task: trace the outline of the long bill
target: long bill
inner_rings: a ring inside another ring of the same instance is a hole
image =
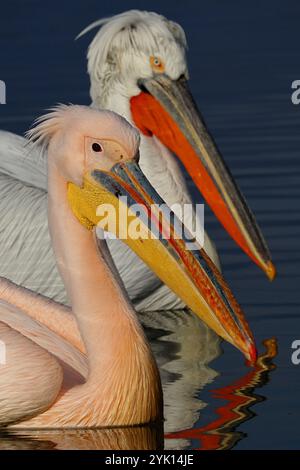
[[[68,188],[68,199],[75,215],[88,229],[98,226],[122,239],[149,267],[188,307],[219,335],[239,349],[251,363],[255,362],[256,350],[253,337],[244,315],[224,279],[203,249],[189,249],[190,239],[185,229],[173,213],[165,210],[166,206],[162,200],[144,176],[136,162],[117,163],[110,171],[95,170],[85,176],[82,189],[70,182]]]
[[[186,79],[182,77],[175,81],[163,74],[159,74],[152,78],[138,81],[142,92],[131,99],[131,113],[136,126],[146,135],[154,135],[180,159],[201,193],[229,234],[244,251],[267,275],[271,281],[275,276],[275,268],[272,262],[267,245],[251,211],[223,159],[212,137],[209,132],[193,98],[188,88]]]

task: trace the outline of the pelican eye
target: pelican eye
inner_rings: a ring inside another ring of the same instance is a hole
[[[156,72],[160,73],[164,72],[165,68],[165,66],[163,62],[159,57],[155,56],[151,56],[150,59],[150,64],[152,68]]]
[[[93,151],[99,153],[97,152],[102,152],[102,148],[100,144],[95,142],[95,143],[92,144],[92,149]]]

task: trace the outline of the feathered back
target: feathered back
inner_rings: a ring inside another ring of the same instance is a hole
[[[91,77],[93,87],[93,81],[100,83],[109,66],[115,66],[119,55],[126,51],[151,53],[151,51],[156,50],[162,45],[176,42],[182,50],[186,50],[187,44],[185,34],[181,26],[156,13],[136,10],[131,10],[111,17],[102,19],[96,21],[83,30],[78,37],[80,37],[96,27],[100,28],[89,47],[88,54],[88,71]]]

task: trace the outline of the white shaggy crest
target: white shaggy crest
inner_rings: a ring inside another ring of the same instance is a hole
[[[92,80],[100,81],[107,70],[108,67],[114,67],[118,61],[119,55],[126,51],[131,51],[135,54],[142,52],[149,54],[158,49],[161,44],[175,43],[184,51],[187,47],[186,37],[183,29],[176,23],[167,19],[163,16],[153,12],[132,10],[107,18],[97,20],[82,31],[77,37],[78,38],[95,28],[101,26],[89,47],[88,52],[88,71]]]
[[[17,284],[63,304],[70,304],[61,277],[58,272],[54,255],[50,242],[47,220],[47,148],[42,153],[39,145],[33,145],[21,137],[4,131],[0,131],[0,186],[1,196],[0,200],[1,242],[0,246],[1,276],[12,280]],[[128,293],[138,311],[162,310],[183,308],[185,306],[176,295],[163,285],[138,257],[120,240],[107,240],[113,258]],[[175,203],[191,203],[191,199],[182,174],[173,157],[165,147],[156,140],[142,137],[142,144],[140,150],[140,163],[144,173],[169,206]],[[145,29],[152,18],[157,27],[165,28],[170,38],[169,27],[172,31],[172,23],[168,22],[167,28],[159,15],[145,12],[128,12],[113,18],[99,20],[86,29],[85,33],[95,27],[102,27],[97,36],[107,43],[113,39],[112,27],[117,31],[117,25],[121,20],[125,25],[131,19],[146,22]],[[130,116],[121,104],[128,104],[129,96],[124,98],[122,94],[126,76],[117,90],[107,82],[108,96],[114,95],[114,103],[106,103],[103,97],[103,82],[99,85],[95,83],[95,93],[99,99],[92,104],[97,109],[111,109],[123,115],[130,121]],[[205,248],[210,257],[219,265],[218,255],[213,244],[205,233]],[[184,34],[173,32],[180,42],[185,43]],[[175,25],[174,31],[182,29]],[[165,55],[169,57],[168,50]]]

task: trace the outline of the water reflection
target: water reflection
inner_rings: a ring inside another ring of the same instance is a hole
[[[196,397],[200,391],[217,377],[219,373],[208,365],[222,353],[220,338],[193,314],[187,310],[176,311],[144,313],[141,319],[145,327],[161,373],[164,397],[164,415],[165,419],[164,428],[165,433],[175,432],[181,429],[191,428],[198,421],[200,410],[207,405]],[[190,442],[182,438],[168,441],[167,449],[185,449]]]
[[[89,430],[51,430],[26,432],[22,431],[4,432],[0,433],[0,449],[75,449],[90,450],[94,449],[135,450],[152,450],[165,448],[172,449],[185,449],[191,447],[191,441],[196,442],[195,446],[202,449],[231,448],[244,435],[236,431],[237,425],[253,416],[250,407],[264,398],[254,394],[255,389],[264,385],[268,380],[269,372],[275,367],[270,360],[276,355],[276,345],[274,340],[265,341],[266,353],[260,356],[255,369],[245,369],[245,375],[230,385],[211,392],[212,400],[226,402],[214,410],[218,418],[207,425],[200,428],[194,426],[198,423],[201,410],[208,405],[199,399],[199,392],[220,374],[208,365],[222,353],[219,338],[194,315],[187,311],[175,311],[142,313],[141,318],[160,368],[164,394],[164,410],[165,422],[159,426],[150,426]],[[166,438],[164,444],[163,432]]]
[[[155,450],[163,448],[163,426],[143,426],[137,427],[84,430],[39,430],[27,432],[22,431],[4,432],[0,433],[0,450],[101,450]]]
[[[190,429],[167,435],[167,439],[181,439],[197,440],[196,448],[204,450],[212,450],[217,449],[221,450],[230,449],[246,435],[236,430],[239,425],[255,416],[250,407],[257,403],[266,400],[263,396],[258,395],[254,393],[256,389],[264,386],[269,380],[269,372],[273,370],[276,366],[271,362],[277,353],[277,345],[274,339],[263,341],[267,351],[259,357],[256,366],[252,369],[247,374],[230,385],[211,391],[211,395],[215,399],[226,401],[225,405],[218,407],[215,411],[217,418],[206,426]]]

